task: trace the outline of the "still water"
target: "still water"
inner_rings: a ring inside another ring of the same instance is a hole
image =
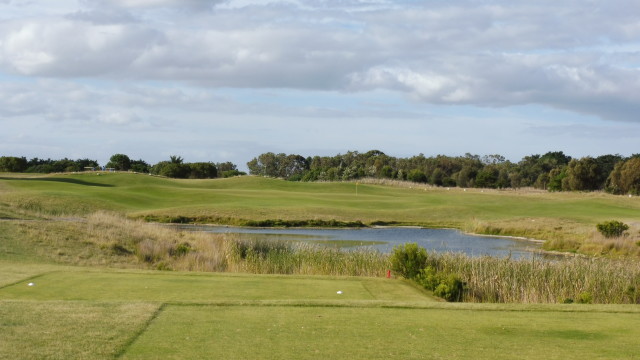
[[[541,248],[539,243],[517,239],[468,235],[457,230],[447,229],[430,229],[399,227],[352,229],[305,229],[273,228],[252,228],[217,226],[202,226],[191,225],[180,227],[187,230],[234,234],[242,239],[278,240],[283,241],[303,241],[347,249],[372,248],[384,252],[390,252],[394,246],[406,243],[416,243],[430,251],[443,252],[460,252],[472,256],[490,255],[500,257],[529,258],[535,255]]]

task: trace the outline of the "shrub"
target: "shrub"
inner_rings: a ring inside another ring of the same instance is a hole
[[[458,302],[463,300],[463,294],[465,285],[458,275],[454,274],[446,275],[442,273],[438,273],[433,267],[427,266],[426,268],[422,269],[415,279],[415,281],[426,289],[433,291],[434,295],[442,298],[450,302]]]
[[[192,248],[191,244],[187,242],[179,243],[176,247],[169,250],[169,255],[176,257],[184,256],[192,250]]]
[[[589,304],[593,303],[593,296],[588,292],[583,292],[579,294],[577,301],[577,303],[582,304]]]
[[[440,297],[450,302],[455,301],[462,301],[464,293],[465,285],[458,275],[452,274],[447,275],[443,273],[439,273],[431,266],[427,266],[426,268],[422,269],[415,279],[418,284],[422,285],[425,289],[433,291],[433,295]]]
[[[610,220],[612,221],[607,221],[596,225],[597,229],[601,234],[607,238],[620,237],[623,233],[629,229],[628,225],[616,220]]]
[[[434,291],[434,295],[442,298],[450,302],[457,302],[462,301],[464,289],[464,283],[456,274],[450,274],[442,279]]]
[[[437,273],[435,269],[431,266],[427,266],[426,268],[422,269],[416,277],[415,281],[426,289],[429,290],[434,291],[439,284],[440,284],[441,278]]]
[[[420,247],[415,243],[405,243],[407,244],[394,246],[391,256],[391,267],[393,271],[408,279],[414,279],[426,265],[427,257],[427,253],[425,249]]]

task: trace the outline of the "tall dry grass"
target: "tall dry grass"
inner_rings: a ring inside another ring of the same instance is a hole
[[[620,260],[574,257],[554,261],[538,258],[527,260],[514,260],[506,258],[484,257],[469,257],[464,255],[449,253],[445,254],[429,253],[427,263],[439,272],[458,275],[467,285],[463,301],[474,302],[522,303],[542,303],[587,302],[607,304],[640,303],[640,263],[636,260]]]
[[[157,269],[195,271],[218,271],[272,274],[328,275],[345,276],[383,276],[389,267],[388,256],[375,251],[362,251],[344,252],[334,249],[309,244],[272,241],[240,240],[233,235],[182,231],[169,227],[146,223],[139,220],[130,220],[116,214],[104,212],[98,212],[87,217],[87,229],[92,241],[115,256],[135,256],[139,261]]]

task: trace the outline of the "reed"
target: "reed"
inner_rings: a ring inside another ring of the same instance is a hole
[[[140,262],[156,269],[192,271],[219,271],[270,274],[330,275],[339,276],[383,276],[389,267],[387,255],[374,251],[363,250],[347,252],[311,244],[277,241],[242,240],[233,235],[180,231],[172,227],[146,223],[140,220],[131,220],[114,213],[98,212],[87,217],[87,229],[90,240],[115,256],[126,256],[135,257]]]
[[[507,258],[481,257],[470,257],[460,254],[447,253],[443,254],[429,253],[427,265],[445,274],[456,274],[467,284],[463,301],[472,302],[523,303],[558,303],[583,302],[609,304],[640,303],[640,262],[633,260],[619,260],[575,257],[558,260],[549,260],[535,257],[529,260],[515,260]]]

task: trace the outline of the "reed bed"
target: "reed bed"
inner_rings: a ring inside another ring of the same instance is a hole
[[[182,231],[170,227],[145,223],[139,220],[130,220],[116,214],[104,212],[98,212],[87,217],[87,227],[92,241],[115,256],[135,256],[139,261],[157,269],[168,270],[199,271],[218,271],[269,274],[327,275],[338,276],[383,276],[389,267],[388,256],[376,251],[357,251],[345,252],[312,244],[276,241],[241,240],[233,235]]]
[[[442,254],[428,253],[427,266],[431,266],[439,272],[458,275],[466,285],[463,300],[469,302],[525,303],[594,303],[609,304],[640,303],[640,262],[633,260],[619,260],[575,257],[558,260],[549,260],[535,257],[529,260],[515,260],[506,258],[484,257],[470,257],[459,254],[448,253]]]

